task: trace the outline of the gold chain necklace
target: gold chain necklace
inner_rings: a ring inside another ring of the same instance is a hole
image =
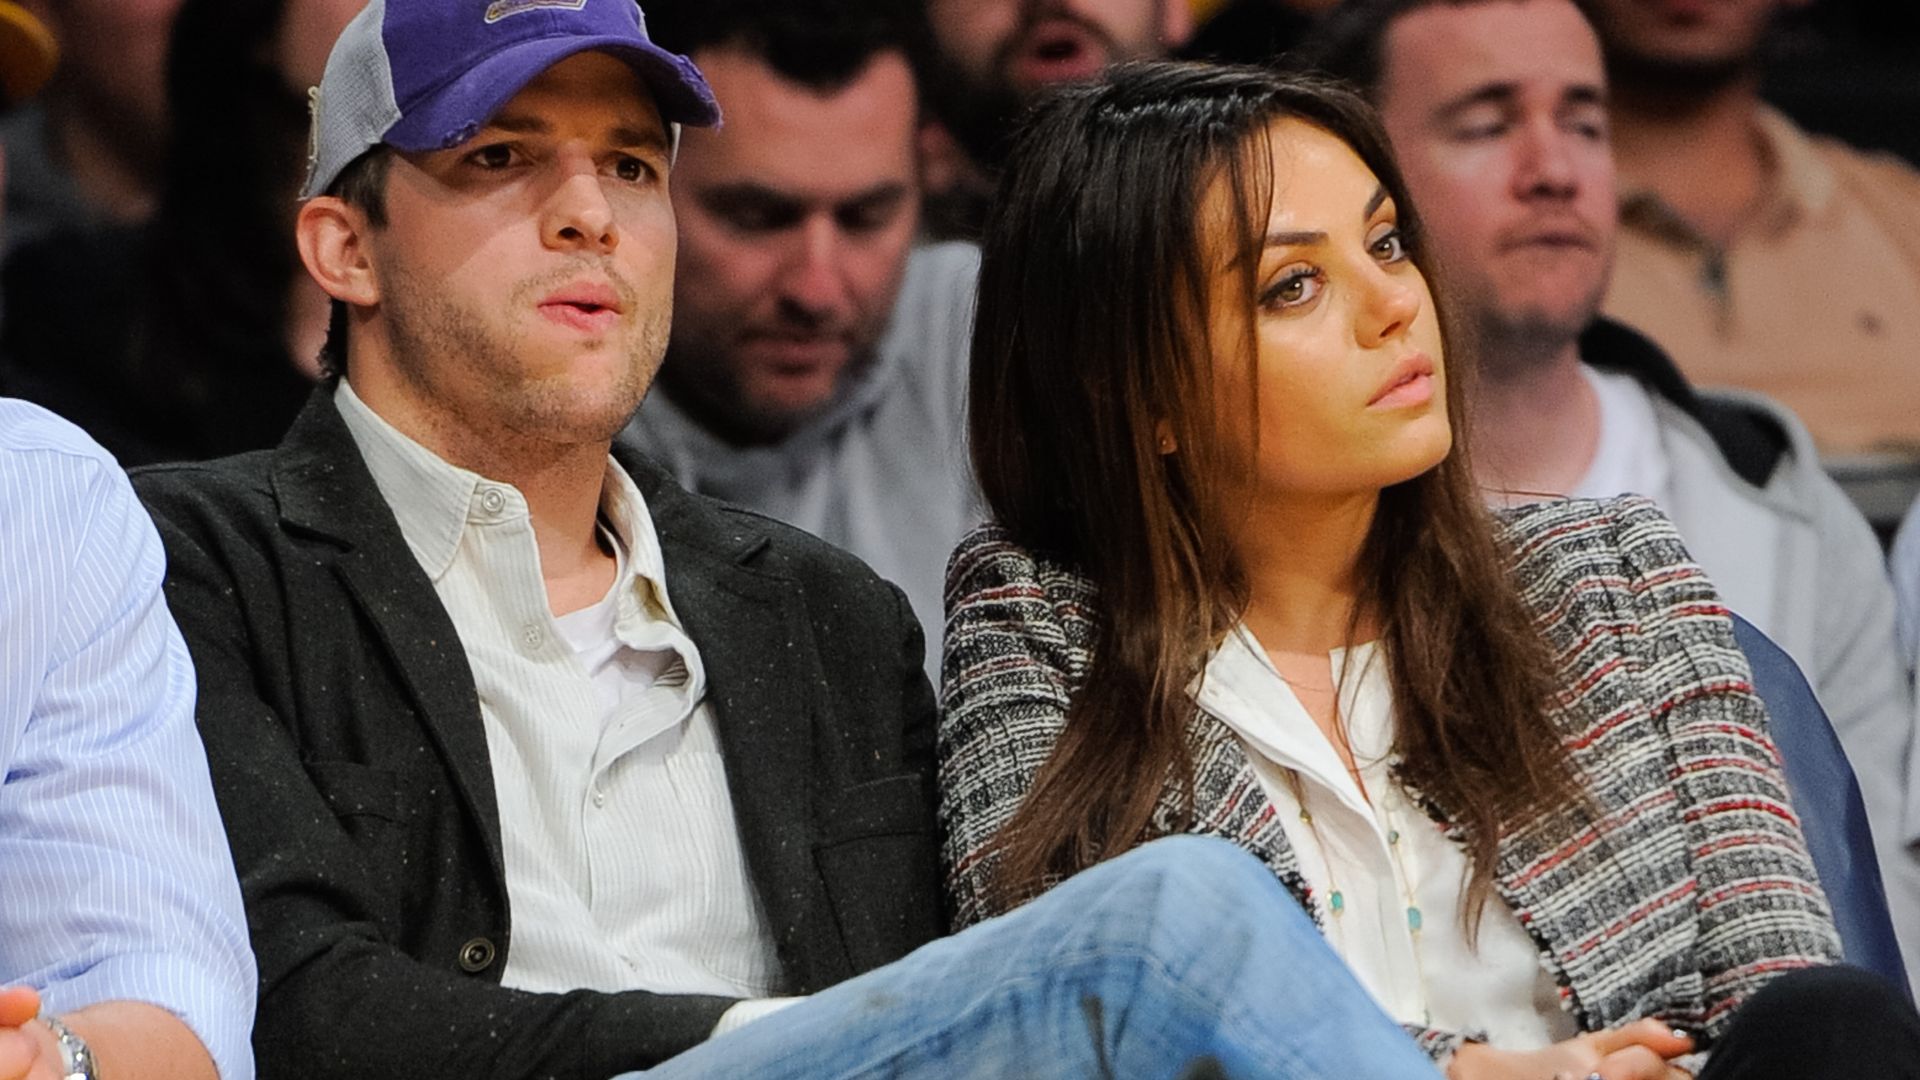
[[[1431,1027],[1431,1013],[1421,945],[1424,917],[1415,894],[1411,875],[1406,868],[1401,849],[1403,837],[1389,811],[1381,806],[1380,812],[1386,819],[1386,839],[1389,856],[1394,868],[1395,883],[1401,893],[1414,963],[1423,1025]],[[1286,778],[1296,801],[1299,819],[1307,828],[1319,850],[1327,878],[1328,897],[1327,904],[1330,917],[1338,921],[1346,911],[1345,896],[1338,883],[1333,859],[1307,803],[1304,779],[1298,769],[1286,769]],[[1376,806],[1356,770],[1353,776],[1369,806]]]

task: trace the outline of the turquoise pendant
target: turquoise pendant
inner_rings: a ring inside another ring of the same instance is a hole
[[[1331,913],[1335,916],[1341,915],[1344,911],[1344,897],[1341,891],[1335,889],[1331,894],[1329,900],[1329,905]]]
[[[1410,905],[1407,909],[1407,918],[1410,931],[1414,933],[1420,932],[1422,928],[1422,915],[1420,909]]]

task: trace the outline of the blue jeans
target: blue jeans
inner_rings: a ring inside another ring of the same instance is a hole
[[[1381,1011],[1266,867],[1224,840],[1176,836],[1151,843],[1075,876],[1035,901],[701,1045],[647,1072],[625,1074],[615,1080],[677,1080],[682,1077],[829,1078],[874,1077],[982,1078],[1166,1078],[1197,1076],[1291,1080],[1433,1080],[1439,1073],[1400,1028]]]

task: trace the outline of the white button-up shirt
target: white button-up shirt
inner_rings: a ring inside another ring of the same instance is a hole
[[[670,604],[657,535],[643,499],[624,470],[609,458],[600,509],[602,528],[620,556],[615,583],[602,602],[557,618],[551,615],[528,505],[519,490],[449,464],[396,430],[360,401],[343,379],[335,402],[411,550],[431,581],[458,632],[474,675],[500,815],[513,939],[502,984],[531,991],[627,990],[762,998],[778,984],[777,959],[741,850],[700,656]]]
[[[1196,699],[1202,709],[1237,734],[1299,860],[1300,870],[1314,891],[1330,943],[1387,1013],[1402,1023],[1487,1035],[1492,1045],[1510,1049],[1531,1049],[1570,1037],[1577,1032],[1537,949],[1511,910],[1495,896],[1484,908],[1475,949],[1461,926],[1462,895],[1470,867],[1463,852],[1391,778],[1392,690],[1384,660],[1372,643],[1331,654],[1331,671],[1340,678],[1339,707],[1366,793],[1245,626],[1230,635],[1209,662]],[[1419,931],[1410,926],[1409,906],[1419,909]],[[1342,911],[1330,910],[1334,891],[1342,895]],[[1301,799],[1288,776],[1297,774]]]

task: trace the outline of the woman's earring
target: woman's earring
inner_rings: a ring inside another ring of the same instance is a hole
[[[1158,431],[1156,448],[1158,453],[1164,456],[1174,454],[1178,448],[1178,444],[1171,432],[1164,427]]]

